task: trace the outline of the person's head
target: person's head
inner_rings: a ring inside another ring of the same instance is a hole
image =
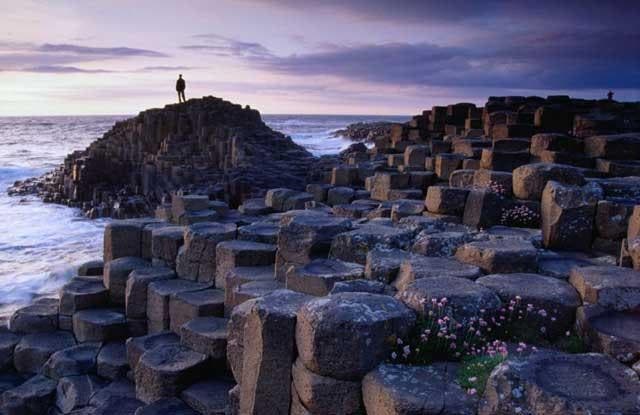
[[[179,78],[182,78],[182,74],[179,74]]]

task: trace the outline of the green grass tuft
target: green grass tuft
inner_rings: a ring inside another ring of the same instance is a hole
[[[489,356],[484,355],[480,356],[468,357],[462,360],[461,364],[458,371],[458,382],[462,387],[468,391],[472,389],[476,389],[478,397],[483,395],[487,380],[495,367],[506,360],[506,357],[501,355]]]
[[[574,354],[585,353],[589,351],[589,350],[583,339],[575,333],[572,333],[568,336],[562,337],[555,341],[554,346],[563,351],[567,353]]]

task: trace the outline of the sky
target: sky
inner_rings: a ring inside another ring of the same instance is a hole
[[[585,98],[603,98],[610,89],[618,100],[640,101],[640,2],[636,0],[545,0],[531,1],[391,0],[135,0],[86,1],[0,0],[0,116],[18,115],[132,114],[151,107],[160,107],[177,100],[175,81],[180,72],[187,81],[187,98],[213,95],[269,113],[410,115],[435,105],[465,102],[484,103],[489,95],[536,95],[565,94]]]

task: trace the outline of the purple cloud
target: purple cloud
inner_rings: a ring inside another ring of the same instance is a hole
[[[430,43],[404,43],[368,44],[349,47],[336,47],[318,52],[280,56],[268,52],[257,55],[236,55],[256,67],[272,72],[301,76],[335,76],[349,80],[391,85],[425,87],[480,87],[526,89],[555,89],[640,88],[640,33],[616,31],[579,31],[571,32],[526,33],[516,36],[494,36],[484,46],[442,46]]]
[[[36,48],[37,51],[51,53],[71,53],[81,55],[94,55],[106,57],[132,57],[136,56],[141,57],[168,57],[169,55],[159,52],[150,50],[124,47],[94,47],[69,44],[54,44],[46,43]]]
[[[244,57],[253,58],[271,56],[271,52],[260,43],[252,42],[245,42],[214,34],[199,34],[192,37],[206,43],[202,44],[181,45],[181,49],[187,50],[206,51],[210,52],[217,56],[226,57]]]
[[[139,71],[143,72],[144,71],[170,71],[189,70],[198,69],[197,67],[185,66],[148,66],[140,69]]]
[[[106,73],[115,71],[100,69],[84,69],[73,65],[89,62],[95,62],[121,58],[151,57],[155,58],[168,57],[164,53],[143,49],[124,47],[115,47],[109,48],[84,46],[69,44],[56,44],[46,43],[42,45],[24,42],[0,42],[0,64],[4,70],[45,73],[57,73],[61,74],[78,73]]]
[[[241,0],[258,4],[266,3],[296,10],[319,10],[338,15],[344,14],[365,20],[385,21],[402,24],[419,24],[432,23],[445,25],[473,23],[477,25],[495,28],[495,22],[509,21],[519,26],[538,29],[534,26],[529,26],[533,21],[546,23],[546,27],[553,24],[606,28],[607,27],[621,27],[627,24],[636,24],[640,17],[640,10],[636,0],[610,0],[606,1],[596,0],[539,0],[534,3],[524,0],[488,0],[480,1],[458,0],[437,1],[423,0],[401,0],[393,2],[385,0]]]
[[[64,74],[85,73],[89,74],[106,73],[111,73],[115,71],[100,69],[84,69],[76,67],[70,66],[42,65],[44,66],[39,66],[20,69],[23,72],[46,73]]]

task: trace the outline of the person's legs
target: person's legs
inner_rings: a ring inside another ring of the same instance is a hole
[[[184,89],[182,92],[181,90],[182,102],[186,102],[186,99]]]
[[[179,91],[177,91],[179,102],[180,103],[182,102],[181,97],[181,92]]]

